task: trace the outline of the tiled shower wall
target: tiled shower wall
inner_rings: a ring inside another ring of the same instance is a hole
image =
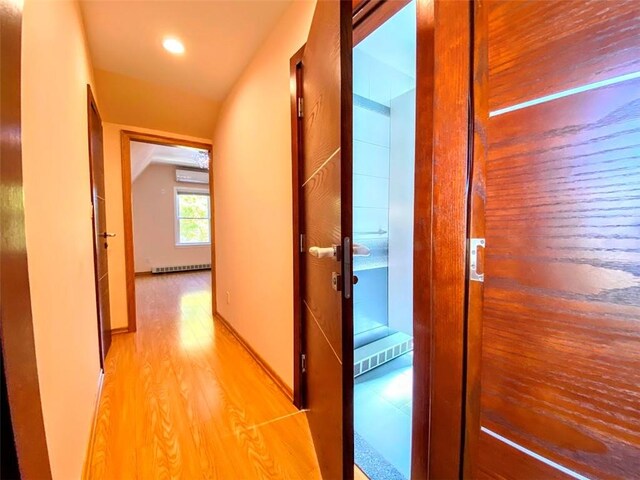
[[[389,216],[390,126],[390,110],[391,100],[411,87],[414,80],[382,63],[356,48],[354,52],[354,132],[353,166],[354,216],[353,232],[354,241],[368,246],[372,252],[370,257],[354,259],[354,269],[359,278],[354,294],[354,335],[388,326],[388,248]]]

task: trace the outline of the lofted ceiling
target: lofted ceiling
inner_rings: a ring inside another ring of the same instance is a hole
[[[135,141],[131,141],[131,177],[133,182],[150,164],[166,164],[186,167],[199,168],[199,165],[196,159],[199,153],[208,155],[208,151],[190,147],[181,147],[153,144]]]

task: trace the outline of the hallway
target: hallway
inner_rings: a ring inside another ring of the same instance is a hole
[[[85,468],[85,479],[174,478],[205,478],[242,479],[275,478],[311,479],[320,477],[305,414],[298,411],[223,325],[213,324],[211,310],[211,280],[209,271],[203,272],[145,276],[136,278],[138,333],[115,335],[107,361],[103,388],[95,430],[95,441],[89,456],[91,468]]]

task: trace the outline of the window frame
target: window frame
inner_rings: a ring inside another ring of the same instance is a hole
[[[175,186],[174,189],[174,234],[175,246],[181,248],[186,247],[203,246],[207,246],[211,245],[211,236],[212,232],[211,223],[211,197],[210,190],[205,188]],[[180,221],[181,217],[179,215],[179,194],[189,194],[204,195],[208,197],[208,216],[206,219],[208,220],[209,236],[209,242],[202,242],[184,243],[180,241]]]

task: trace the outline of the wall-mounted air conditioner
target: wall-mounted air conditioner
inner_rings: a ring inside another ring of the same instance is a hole
[[[209,171],[203,171],[180,169],[176,169],[176,182],[192,183],[207,184],[209,183]]]

